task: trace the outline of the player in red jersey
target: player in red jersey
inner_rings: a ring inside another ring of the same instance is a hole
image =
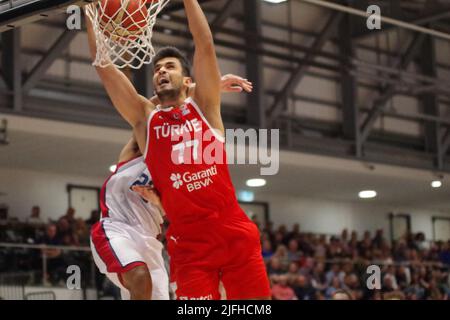
[[[155,107],[128,86],[120,86],[121,78],[99,73],[108,92],[119,112],[132,126],[139,145],[144,155],[156,189],[159,193],[170,224],[167,236],[169,253],[174,270],[177,287],[176,293],[179,299],[219,299],[219,282],[223,284],[228,299],[270,299],[270,287],[262,257],[257,227],[245,214],[238,204],[226,162],[224,138],[224,127],[220,112],[220,75],[211,30],[197,0],[184,0],[185,9],[195,46],[194,65],[197,88],[192,98],[188,98],[188,89],[192,81],[187,60],[178,50],[171,48],[162,49],[154,59],[154,87],[161,104]],[[151,109],[150,115],[145,111]],[[142,188],[141,193],[147,192]]]

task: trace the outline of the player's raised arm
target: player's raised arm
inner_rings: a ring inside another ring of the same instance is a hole
[[[195,47],[194,62],[194,68],[196,87],[194,99],[210,122],[214,127],[223,131],[223,126],[220,115],[220,106],[221,76],[216,55],[212,33],[207,20],[197,0],[184,0],[184,4],[190,31],[193,37]]]
[[[253,84],[249,80],[233,74],[228,74],[221,77],[221,93],[239,93],[244,92],[251,93],[253,89]],[[194,98],[196,89],[196,84],[194,83],[190,86],[188,96]],[[155,94],[150,100],[153,105],[157,105],[160,104],[159,98]]]
[[[125,74],[112,65],[104,68],[100,67],[96,67],[97,72],[114,106],[125,120],[134,128],[143,122],[145,125],[146,115],[146,109],[148,109],[151,104],[149,100],[139,95],[130,81]],[[90,51],[92,59],[95,60],[96,50],[96,41],[91,22],[89,18],[86,18],[87,32]]]

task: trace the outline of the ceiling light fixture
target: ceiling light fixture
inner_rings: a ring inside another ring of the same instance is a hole
[[[431,187],[434,188],[440,188],[442,185],[442,181],[438,180],[433,181],[431,183]]]
[[[266,183],[267,183],[265,179],[261,179],[259,178],[257,179],[251,179],[247,180],[246,185],[249,187],[261,187],[266,185]]]
[[[365,190],[360,192],[359,191],[358,197],[362,199],[371,199],[376,197],[377,196],[377,192],[373,190]]]

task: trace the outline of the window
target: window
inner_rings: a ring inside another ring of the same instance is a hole
[[[75,209],[76,214],[76,218],[89,219],[91,214],[91,210],[99,210],[99,200],[100,188],[94,187],[84,186],[68,185],[67,188],[69,195],[69,206]]]
[[[432,218],[433,230],[433,240],[436,241],[446,241],[450,240],[450,217],[434,217]]]
[[[391,237],[391,241],[395,241],[403,237],[407,234],[411,232],[411,219],[409,214],[401,213],[390,213],[389,215],[390,225]]]

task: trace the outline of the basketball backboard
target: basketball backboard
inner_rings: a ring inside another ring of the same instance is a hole
[[[0,33],[34,21],[44,19],[52,15],[60,13],[66,9],[70,5],[75,4],[82,5],[93,2],[93,0],[0,0]]]

